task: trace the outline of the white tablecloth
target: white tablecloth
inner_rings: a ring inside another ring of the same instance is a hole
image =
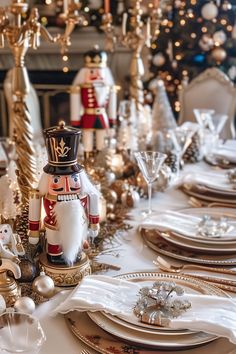
[[[120,272],[108,271],[106,274],[112,275],[125,273],[134,271],[157,270],[156,266],[153,265],[153,261],[156,257],[155,252],[148,248],[143,242],[136,229],[138,220],[140,221],[140,210],[147,208],[147,200],[143,199],[140,203],[139,208],[130,210],[130,213],[133,217],[133,221],[129,222],[135,227],[123,236],[122,244],[119,249],[119,257],[112,255],[106,256],[104,255],[100,257],[99,261],[121,266]],[[76,354],[80,353],[83,346],[73,334],[69,330],[62,315],[52,318],[49,315],[51,305],[50,300],[46,303],[39,305],[34,314],[39,318],[46,335],[47,339],[39,354]],[[173,188],[171,188],[164,193],[155,193],[153,200],[153,206],[155,210],[161,210],[168,209],[177,210],[189,208],[189,198],[180,191]],[[199,348],[183,351],[180,353],[187,354],[206,354],[210,353],[215,354],[236,354],[236,346],[232,344],[226,339],[220,339]],[[202,169],[209,170],[209,166],[203,163],[192,165],[185,166],[185,171],[189,171],[199,173]],[[170,353],[174,354],[175,352],[165,352],[166,354]],[[156,351],[156,353],[161,353],[161,351]]]

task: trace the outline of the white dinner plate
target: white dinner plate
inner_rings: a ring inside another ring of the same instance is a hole
[[[122,320],[119,322],[112,317],[100,312],[89,313],[89,317],[99,326],[106,331],[118,337],[134,343],[159,349],[171,349],[175,348],[176,350],[190,348],[204,344],[216,339],[216,336],[201,332],[197,332],[189,333],[187,330],[186,333],[180,332],[181,333],[176,332],[171,334],[164,332],[158,332],[157,330],[151,331],[144,331],[142,327],[130,322],[128,327]],[[209,294],[221,296],[226,296],[225,293],[207,283],[181,275],[171,274],[167,274],[152,272],[136,272],[134,273],[130,273],[119,276],[119,278],[135,282],[143,283],[145,287],[147,282],[154,282],[158,280],[165,281],[173,281],[185,287],[186,293],[191,292],[191,293],[196,292],[200,294]]]

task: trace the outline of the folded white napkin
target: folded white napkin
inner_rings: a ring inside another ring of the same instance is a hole
[[[236,147],[222,147],[212,151],[212,154],[215,158],[220,159],[224,159],[230,162],[235,163],[236,163]]]
[[[189,173],[189,174],[184,175],[181,181],[181,184],[191,184],[193,185],[200,184],[207,187],[215,189],[220,191],[236,193],[233,189],[231,184],[225,171],[221,172],[223,171],[205,172],[201,171],[200,173],[194,174]]]
[[[151,215],[146,217],[139,226],[140,228],[151,229],[157,229],[158,231],[165,232],[170,231],[182,234],[183,235],[194,238],[199,238],[198,225],[203,218],[197,216],[189,215],[174,211],[168,210],[162,213],[155,213]],[[230,225],[234,228],[228,232],[221,235],[221,237],[227,238],[228,237],[232,238],[232,237],[236,236],[236,221],[230,221]]]
[[[82,311],[104,311],[113,315],[117,315],[123,318],[134,317],[133,308],[137,301],[139,294],[140,287],[146,286],[144,282],[136,283],[101,275],[86,276],[82,281],[81,284],[77,286],[61,304],[55,308],[51,314],[64,313],[75,310]],[[220,337],[227,337],[231,342],[236,344],[236,301],[230,298],[223,298],[215,296],[194,294],[186,294],[185,296],[192,304],[191,308],[182,314],[178,318],[170,320],[170,327],[174,329],[188,329],[196,331],[202,331],[213,334]]]

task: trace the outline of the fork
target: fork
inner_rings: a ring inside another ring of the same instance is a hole
[[[90,354],[90,352],[88,350],[84,349],[81,351],[81,354]]]
[[[170,272],[175,273],[179,273],[183,270],[189,269],[190,270],[202,270],[212,272],[221,273],[225,274],[236,275],[236,270],[234,270],[223,268],[211,267],[199,265],[192,264],[176,265],[172,264],[161,256],[158,256],[156,261],[153,261],[154,264],[163,268],[164,268]]]

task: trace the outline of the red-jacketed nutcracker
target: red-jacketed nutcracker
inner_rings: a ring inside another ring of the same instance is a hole
[[[116,122],[117,114],[117,92],[111,72],[107,65],[107,53],[101,50],[95,49],[85,53],[84,58],[85,66],[79,71],[74,80],[72,85],[70,98],[71,116],[71,125],[83,129],[82,140],[85,156],[94,150],[101,151],[104,147],[104,140],[107,135]],[[96,146],[93,145],[94,137],[94,132],[95,134]]]
[[[77,157],[80,133],[78,129],[66,126],[64,122],[60,122],[58,126],[44,130],[47,151],[48,155],[48,162],[45,167],[39,183],[38,190],[34,190],[30,193],[29,208],[29,242],[32,244],[37,244],[39,240],[39,234],[41,219],[41,201],[42,199],[46,215],[43,221],[46,232],[47,247],[46,251],[48,261],[52,264],[65,264],[70,265],[80,260],[83,243],[87,238],[89,227],[94,237],[98,234],[99,224],[99,193],[95,186],[91,183],[83,168],[77,161]]]

